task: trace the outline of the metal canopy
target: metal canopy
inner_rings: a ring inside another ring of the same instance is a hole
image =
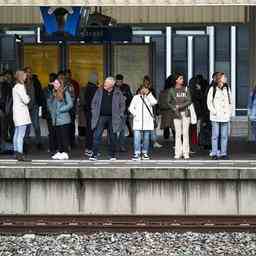
[[[0,5],[3,6],[203,6],[224,5],[256,5],[256,0],[0,0]]]

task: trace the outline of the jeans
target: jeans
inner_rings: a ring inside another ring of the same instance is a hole
[[[252,134],[252,138],[255,143],[256,141],[256,121],[252,121],[251,124]]]
[[[34,129],[36,141],[36,144],[40,144],[41,142],[41,131],[40,127],[39,112],[39,106],[34,106],[32,110],[30,110],[30,114],[32,125]],[[30,134],[31,126],[29,126],[28,130],[27,128],[26,136],[27,138]]]
[[[228,131],[229,123],[227,122],[212,122],[212,156],[217,156],[218,150],[218,146],[219,136],[221,136],[220,138],[221,150],[220,155],[222,156],[226,156],[227,154],[228,135]],[[220,133],[222,134],[219,134]]]
[[[142,153],[148,153],[149,145],[150,135],[152,131],[146,130],[147,131],[138,130],[134,130],[134,154],[136,155],[140,155]]]
[[[186,116],[185,112],[181,112],[181,119],[174,119],[175,135],[175,158],[179,158],[183,156],[185,157],[189,157],[190,148],[189,141],[189,133],[190,121],[190,117],[186,117]],[[183,142],[182,139],[182,134],[183,136]]]
[[[19,126],[16,126],[15,129],[13,140],[14,151],[16,152],[23,153],[23,145],[24,139],[26,132],[27,128],[31,125],[23,125]]]
[[[101,142],[103,132],[106,127],[108,131],[108,139],[109,155],[110,157],[114,157],[116,153],[116,142],[117,140],[116,135],[113,131],[112,120],[112,116],[100,116],[96,127],[94,131],[93,148],[93,155],[96,156],[98,155],[99,149]]]

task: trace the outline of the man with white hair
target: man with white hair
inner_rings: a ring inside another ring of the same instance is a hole
[[[114,87],[115,83],[115,79],[112,77],[107,77],[104,82],[103,86],[99,88],[96,92],[92,101],[91,107],[92,121],[91,119],[92,130],[94,130],[93,149],[93,155],[88,159],[92,160],[97,160],[97,156],[98,154],[102,136],[104,129],[107,128],[108,132],[109,140],[109,154],[110,160],[116,160],[116,147],[117,135],[120,131],[122,127],[122,123],[124,118],[125,106],[125,98],[119,88]]]

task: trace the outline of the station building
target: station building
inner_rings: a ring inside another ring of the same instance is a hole
[[[15,69],[26,66],[31,66],[34,73],[38,74],[43,85],[47,85],[49,73],[68,68],[72,69],[73,76],[82,85],[87,83],[89,74],[93,71],[97,71],[101,82],[105,76],[121,73],[124,75],[126,82],[130,84],[134,92],[141,82],[144,75],[148,75],[152,78],[155,89],[159,93],[164,85],[165,77],[176,71],[182,72],[187,80],[198,74],[202,74],[209,82],[214,71],[223,71],[227,76],[231,88],[233,109],[232,136],[246,136],[248,132],[247,105],[249,88],[256,85],[256,7],[252,1],[233,0],[195,1],[188,0],[178,1],[143,1],[139,0],[115,1],[111,0],[93,1],[84,3],[77,1],[33,1],[21,0],[14,3],[10,0],[1,0],[0,13],[0,71],[6,69]],[[42,33],[44,22],[40,9],[41,5],[64,6],[79,6],[89,8],[90,12],[97,11],[114,19],[120,25],[129,25],[132,32],[131,40],[127,41],[99,42],[99,40],[81,41],[68,40],[52,41],[42,40]]]

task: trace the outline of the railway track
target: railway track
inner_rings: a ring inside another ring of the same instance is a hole
[[[135,215],[78,215],[28,215],[0,215],[0,234],[6,234],[29,233],[66,233],[70,232],[83,233],[104,232],[132,232],[137,231],[160,232],[176,231],[177,232],[193,231],[202,232],[218,232],[222,231],[231,232],[240,231],[251,232],[256,232],[256,216],[177,216]]]

